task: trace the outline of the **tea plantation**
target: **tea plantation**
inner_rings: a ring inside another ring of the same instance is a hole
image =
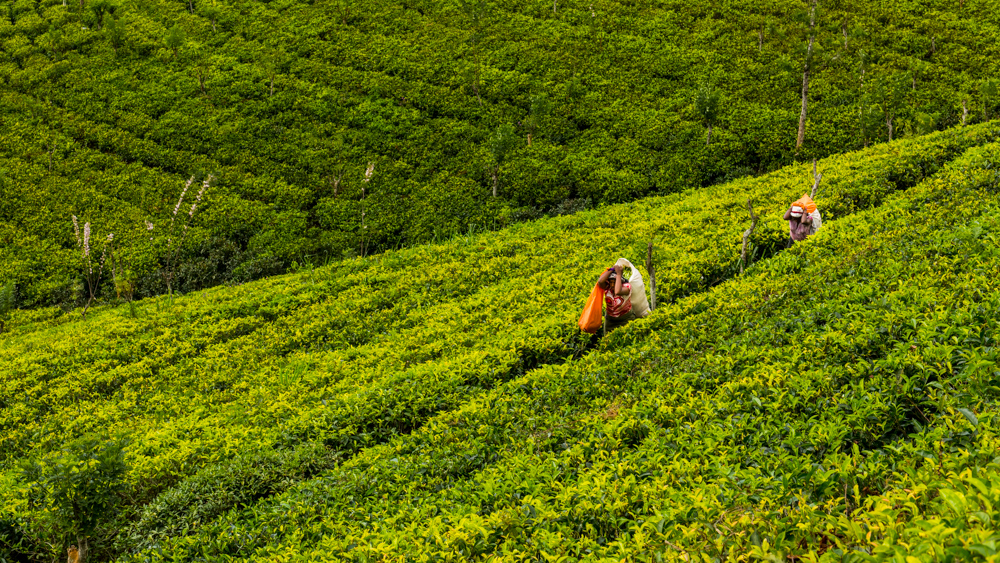
[[[996,561],[1000,494],[997,342],[1000,272],[1000,125],[986,123],[888,143],[818,161],[823,228],[807,241],[785,250],[784,207],[812,185],[812,166],[801,165],[712,187],[606,207],[353,259],[232,287],[97,306],[85,319],[56,307],[14,311],[0,346],[0,560],[51,561],[85,540],[93,561],[456,561],[460,560],[745,561]],[[659,305],[651,315],[593,341],[576,327],[576,318],[599,272],[621,255],[640,262],[653,241]],[[740,236],[749,225],[748,198],[761,220],[751,238],[750,260],[740,275]]]
[[[672,0],[525,1],[463,0],[6,0],[0,15],[0,286],[15,283],[18,307],[83,304],[70,216],[92,224],[97,239],[114,234],[125,281],[141,296],[162,294],[170,214],[187,178],[215,177],[180,253],[183,263],[173,288],[184,292],[251,280],[343,259],[590,208],[714,185],[886,141],[991,120],[1000,110],[1000,17],[994,0],[697,2]],[[803,86],[808,86],[807,107],[799,137]],[[107,282],[96,289],[105,298],[116,290]]]

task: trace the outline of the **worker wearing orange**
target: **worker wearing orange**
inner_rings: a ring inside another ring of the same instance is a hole
[[[821,216],[816,206],[811,197],[807,195],[803,195],[799,200],[795,201],[785,213],[783,219],[789,222],[789,229],[790,237],[786,246],[790,247],[796,242],[804,241],[807,237],[815,233],[820,226],[822,221]]]
[[[605,270],[599,278],[597,284],[604,292],[604,297],[607,316],[607,330],[621,326],[636,318],[630,298],[631,294],[631,285],[628,279],[622,278],[622,265],[616,265]]]

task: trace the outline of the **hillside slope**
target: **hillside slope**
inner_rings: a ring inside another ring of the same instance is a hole
[[[992,2],[822,2],[810,32],[806,1],[731,2],[720,8],[704,2],[447,2],[439,0],[302,2],[260,1],[11,0],[0,23],[0,285],[16,281],[20,307],[77,302],[79,269],[69,217],[92,223],[97,238],[113,232],[131,279],[143,296],[163,293],[164,229],[186,179],[213,173],[216,178],[185,247],[177,286],[186,291],[283,272],[294,262],[320,264],[332,259],[439,239],[534,217],[664,194],[779,168],[793,162],[808,37],[813,36],[808,124],[800,161],[861,148],[873,142],[993,118],[1000,104],[996,94],[998,17]],[[144,220],[158,226],[150,246]],[[371,182],[363,181],[368,163],[376,164]]]
[[[924,486],[955,473],[952,487],[969,486],[967,467],[991,473],[994,419],[997,240],[997,126],[985,123],[821,160],[824,227],[812,241],[781,251],[786,232],[779,215],[810,184],[811,170],[800,166],[712,188],[530,223],[238,286],[140,302],[134,315],[126,304],[99,307],[84,321],[55,309],[18,312],[12,333],[0,336],[0,552],[45,560],[64,550],[62,532],[46,517],[53,509],[20,468],[28,461],[47,467],[74,454],[74,440],[123,434],[129,439],[118,513],[102,520],[93,538],[94,557],[187,560],[196,556],[269,559],[338,557],[511,555],[619,556],[663,550],[749,554],[753,548],[797,553],[889,545],[933,518],[962,518],[975,511],[968,496],[954,516],[929,493],[904,515],[894,503],[908,479]],[[574,325],[596,273],[621,254],[639,260],[647,241],[655,241],[661,308],[591,348]],[[740,234],[749,221],[742,207],[749,197],[763,220],[753,238],[756,263],[737,277]],[[881,496],[896,513],[868,538],[852,526],[881,519]],[[934,536],[928,545],[965,541],[986,529],[970,520],[953,539]],[[924,468],[927,455],[940,466]]]

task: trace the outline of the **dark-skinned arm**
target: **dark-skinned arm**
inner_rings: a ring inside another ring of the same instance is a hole
[[[614,267],[614,271],[616,272],[615,295],[620,296],[625,296],[630,294],[630,290],[623,290],[622,272],[622,268],[619,264]]]
[[[607,290],[609,287],[608,279],[610,275],[615,269],[612,267],[605,270],[598,279],[597,284],[603,289]]]

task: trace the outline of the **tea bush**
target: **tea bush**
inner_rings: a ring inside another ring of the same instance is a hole
[[[163,227],[187,177],[212,173],[218,178],[185,249],[188,266],[177,281],[186,291],[286,272],[293,262],[319,264],[344,257],[448,238],[471,228],[496,230],[515,220],[562,213],[569,201],[589,199],[596,205],[626,202],[755,175],[891,139],[994,118],[1000,102],[988,86],[998,70],[998,14],[989,0],[820,4],[804,147],[795,149],[807,31],[800,15],[809,5],[799,0],[732,4],[723,9],[708,2],[599,0],[592,3],[526,3],[362,0],[346,3],[240,0],[196,2],[118,0],[108,6],[46,0],[11,3],[0,21],[0,257],[0,284],[17,283],[21,308],[72,302],[73,246],[68,220],[72,214],[117,237],[120,254],[137,276],[140,296],[161,293],[156,271],[164,254],[148,247],[144,219]],[[697,94],[706,88],[720,95],[716,115],[708,122],[698,111]],[[502,128],[517,141],[503,155],[490,153],[489,138]],[[377,165],[370,184],[362,179],[369,161]]]
[[[995,553],[997,410],[997,267],[1000,260],[1000,179],[996,167],[1000,144],[970,151],[943,172],[881,206],[829,224],[815,238],[752,268],[747,275],[657,310],[650,318],[618,330],[593,354],[564,364],[540,367],[430,421],[415,432],[369,448],[322,475],[255,506],[231,512],[190,537],[176,537],[125,560],[164,561],[251,559],[285,560],[472,559],[647,559],[864,561],[989,559]]]
[[[811,169],[802,166],[702,190],[611,206],[330,265],[234,287],[140,301],[134,316],[126,306],[99,306],[83,322],[54,310],[16,311],[0,350],[0,457],[3,461],[0,517],[19,539],[31,514],[14,467],[23,459],[43,459],[65,442],[94,431],[128,433],[125,520],[134,524],[114,530],[114,551],[140,558],[240,555],[278,559],[285,553],[318,558],[350,547],[372,555],[403,548],[384,538],[414,534],[413,553],[536,553],[548,543],[572,557],[602,553],[662,511],[655,546],[681,545],[692,553],[710,549],[704,525],[724,514],[759,514],[740,524],[777,546],[776,512],[789,505],[798,480],[819,464],[816,500],[857,485],[859,493],[842,508],[855,510],[915,457],[887,453],[911,443],[930,452],[934,436],[965,446],[978,443],[947,413],[969,411],[983,427],[990,419],[965,386],[989,397],[990,385],[949,378],[970,363],[991,378],[990,271],[995,257],[995,126],[987,124],[874,147],[819,162],[824,178],[817,201],[827,221],[815,239],[779,253],[787,234],[780,213],[811,184]],[[595,351],[574,323],[599,271],[621,254],[638,261],[653,240],[661,307],[652,317],[612,333]],[[741,278],[737,273],[747,197],[762,218],[754,237],[758,258]],[[751,535],[721,540],[725,549],[748,554]],[[31,534],[5,549],[46,551]],[[872,463],[856,476],[844,464]],[[554,488],[572,486],[573,494],[560,498]],[[941,435],[946,419],[960,426]],[[494,524],[464,519],[467,511]],[[912,344],[924,355],[910,359]]]

